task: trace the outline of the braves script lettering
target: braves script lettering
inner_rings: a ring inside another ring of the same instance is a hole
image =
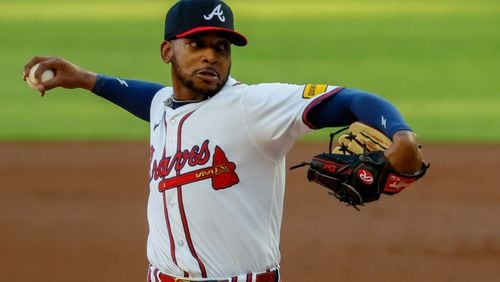
[[[186,149],[178,152],[173,155],[167,157],[165,149],[163,151],[162,158],[158,160],[153,160],[154,148],[150,146],[151,162],[152,160],[151,169],[150,181],[160,179],[158,186],[160,192],[170,189],[176,188],[187,184],[204,180],[210,180],[212,188],[215,190],[226,189],[240,182],[236,171],[236,167],[235,163],[228,160],[224,151],[219,146],[215,146],[213,156],[209,148],[209,141],[205,140],[201,146],[193,146],[190,150]],[[183,172],[182,171],[186,164],[190,167],[201,166],[206,164],[212,158],[211,164],[200,169]],[[176,173],[171,173],[175,169]]]
[[[159,160],[154,160],[152,164],[150,179],[158,180],[160,178],[164,178],[169,175],[174,168],[179,171],[187,164],[190,166],[204,165],[209,161],[210,157],[210,152],[208,148],[209,141],[205,140],[201,146],[194,145],[190,150],[186,149],[182,151],[178,152],[172,156],[165,157],[165,149],[164,149],[162,158],[158,161]],[[155,150],[152,148],[150,149],[153,151]]]
[[[179,168],[176,174],[167,178],[163,172],[178,166],[166,162],[167,158],[163,157],[158,166],[153,165],[157,172],[153,177],[157,175],[162,178],[158,185],[158,187],[160,192],[170,189],[178,188],[187,184],[205,180],[210,180],[212,188],[216,190],[226,189],[240,182],[237,173],[235,172],[236,168],[235,163],[228,160],[223,150],[219,146],[215,146],[215,152],[214,152],[211,165],[199,169],[186,172],[181,172]],[[190,161],[186,161],[190,165],[193,164],[206,163],[206,158],[200,158],[202,161],[190,163]],[[203,156],[210,156],[210,153],[202,153]],[[186,162],[176,162],[184,166]],[[184,157],[184,151],[180,156]],[[162,166],[162,160],[165,165]],[[197,159],[195,156],[193,159]]]

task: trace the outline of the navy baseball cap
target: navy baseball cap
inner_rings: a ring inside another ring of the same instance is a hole
[[[232,11],[226,3],[220,0],[180,0],[170,8],[165,19],[165,27],[164,40],[171,40],[177,38],[184,38],[198,33],[210,31],[218,31],[223,32],[234,45],[240,46],[244,46],[248,43],[246,37],[234,30],[234,20]]]

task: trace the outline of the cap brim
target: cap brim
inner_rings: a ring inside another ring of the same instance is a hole
[[[197,27],[184,32],[180,34],[176,35],[176,38],[183,38],[188,37],[195,34],[210,31],[218,31],[223,32],[227,35],[229,40],[235,45],[239,46],[243,46],[247,45],[247,38],[241,34],[231,29],[209,26],[204,26],[200,27]]]

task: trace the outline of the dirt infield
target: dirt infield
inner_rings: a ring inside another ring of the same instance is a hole
[[[425,145],[424,151],[432,166],[427,176],[399,195],[382,199],[365,207],[359,212],[350,207],[344,207],[319,187],[307,183],[304,176],[305,169],[289,172],[282,232],[282,272],[285,281],[500,281],[500,186],[495,178],[500,167],[500,145]],[[0,281],[144,281],[146,268],[145,247],[147,233],[146,214],[148,145],[144,143],[92,143],[12,144],[0,143]],[[315,153],[322,151],[326,145],[297,144],[289,155],[288,164],[294,164]]]

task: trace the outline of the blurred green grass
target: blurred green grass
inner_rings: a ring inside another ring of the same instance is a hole
[[[331,1],[327,0],[301,1],[245,1],[227,0],[235,12],[237,29],[249,37],[250,43],[246,48],[233,48],[233,76],[246,83],[268,82],[325,83],[368,90],[389,99],[398,107],[422,140],[446,142],[500,142],[500,65],[500,2],[491,0],[469,1],[379,1],[371,0]],[[148,125],[115,106],[83,91],[58,89],[41,98],[20,79],[23,64],[34,55],[58,55],[96,72],[127,78],[135,78],[169,84],[169,69],[160,61],[159,48],[162,38],[164,14],[173,1],[92,0],[82,1],[0,1],[1,74],[5,81],[0,86],[0,140],[101,139],[148,139]],[[307,136],[311,139],[323,138],[326,132],[322,131]]]

